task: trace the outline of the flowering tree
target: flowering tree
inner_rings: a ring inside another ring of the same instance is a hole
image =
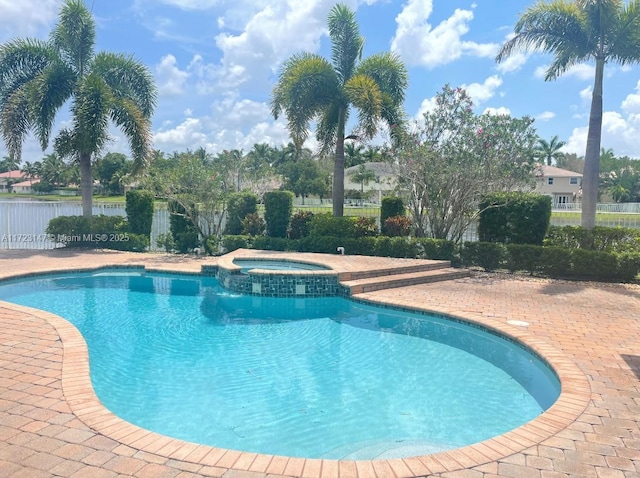
[[[537,139],[532,118],[513,118],[508,115],[478,115],[473,112],[473,103],[464,89],[447,86],[436,96],[434,108],[425,114],[412,131],[403,134],[401,146],[395,153],[400,187],[408,191],[408,209],[414,221],[416,235],[460,241],[464,232],[478,215],[478,203],[482,195],[490,192],[529,188],[533,186],[534,149]]]

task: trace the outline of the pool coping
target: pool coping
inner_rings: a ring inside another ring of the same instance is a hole
[[[130,424],[106,409],[95,394],[91,384],[87,346],[80,332],[70,323],[57,315],[28,307],[2,302],[3,307],[41,319],[53,326],[60,337],[63,348],[62,375],[62,389],[66,400],[73,413],[90,428],[118,442],[146,452],[172,459],[197,464],[237,470],[298,476],[318,476],[320,469],[323,476],[338,476],[338,470],[368,470],[380,474],[391,472],[398,476],[414,476],[455,471],[483,465],[522,451],[555,435],[574,422],[585,411],[591,396],[591,389],[587,377],[567,355],[530,334],[526,330],[488,318],[479,319],[465,314],[444,314],[420,307],[411,309],[447,317],[494,331],[527,346],[551,366],[561,382],[561,392],[557,401],[537,418],[507,433],[472,445],[424,456],[383,460],[360,460],[356,461],[294,458],[230,450],[197,444],[165,436]],[[151,272],[178,274],[185,273],[162,267],[148,267],[143,264],[126,265],[110,264],[93,267],[74,268],[65,271],[44,269],[39,273],[12,274],[4,279],[9,280],[50,273],[73,272],[87,272],[112,268],[136,268]],[[398,307],[385,301],[359,298],[358,301],[390,307]]]

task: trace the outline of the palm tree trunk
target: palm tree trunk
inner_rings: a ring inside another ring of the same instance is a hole
[[[582,203],[581,224],[583,228],[591,230],[595,225],[596,207],[598,194],[600,163],[600,154],[601,136],[603,113],[603,83],[604,59],[597,59],[594,87],[593,91],[585,156],[585,162],[583,179],[582,184]]]
[[[334,217],[340,217],[344,215],[344,144],[345,132],[346,112],[345,108],[340,108],[338,116],[338,121],[335,156],[333,182],[333,191],[332,195],[333,205],[333,213]]]
[[[93,180],[91,168],[91,153],[81,153],[79,162],[81,178],[81,192],[83,212],[83,217],[92,217],[92,204],[93,184]]]

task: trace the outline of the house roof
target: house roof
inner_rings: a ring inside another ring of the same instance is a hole
[[[575,172],[559,168],[552,166],[542,165],[542,177],[581,177],[584,176],[580,173]]]
[[[19,170],[14,170],[12,171],[11,171],[0,173],[0,178],[13,179],[18,179],[23,177],[25,175]]]
[[[41,180],[36,178],[36,179],[29,180],[16,183],[15,182],[12,186],[13,188],[20,187],[27,187],[37,183]]]

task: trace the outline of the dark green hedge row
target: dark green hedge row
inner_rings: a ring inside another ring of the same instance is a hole
[[[461,259],[463,266],[480,267],[488,271],[499,269],[507,269],[513,272],[518,271],[523,271],[542,276],[557,278],[567,278],[604,281],[633,281],[640,271],[640,253],[599,251],[552,246],[541,246],[517,244],[507,244],[484,242],[466,242],[462,248]]]
[[[53,219],[49,222],[46,233],[52,236],[52,240],[69,248],[76,247],[109,249],[140,252],[149,247],[149,236],[133,233],[126,219],[122,216],[112,216],[98,215],[88,218],[81,216],[61,216]]]
[[[305,252],[336,253],[338,247],[345,247],[345,254],[405,258],[418,258],[455,261],[455,246],[452,241],[424,238],[415,238],[376,236],[367,236],[356,238],[344,238],[333,236],[310,236],[299,239],[273,238],[262,236],[256,237],[242,235],[224,236],[223,246],[226,253],[241,248],[268,250]]]

